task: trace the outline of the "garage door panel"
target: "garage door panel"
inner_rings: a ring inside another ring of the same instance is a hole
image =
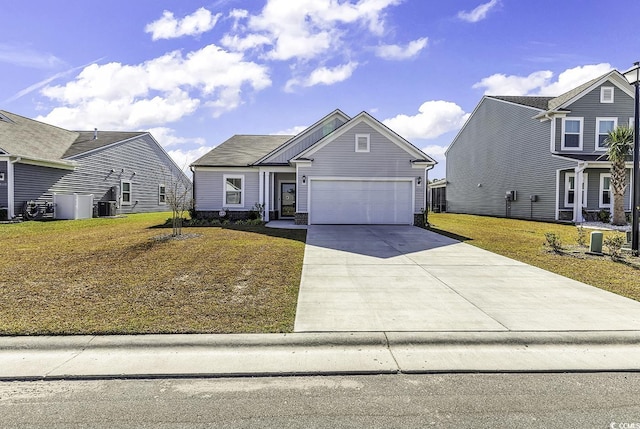
[[[314,224],[413,224],[412,181],[373,181],[361,180],[357,181],[321,180],[312,180],[310,188],[310,222]]]

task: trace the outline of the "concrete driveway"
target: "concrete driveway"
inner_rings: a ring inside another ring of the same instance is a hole
[[[613,331],[640,330],[640,303],[475,247],[420,228],[408,226],[387,226],[319,225],[309,227],[295,325],[295,332],[358,331]]]

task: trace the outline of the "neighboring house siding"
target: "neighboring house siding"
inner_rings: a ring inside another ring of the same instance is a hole
[[[74,157],[78,165],[75,172],[15,163],[15,201],[16,213],[22,213],[22,208],[25,201],[34,200],[41,202],[52,202],[52,193],[71,194],[94,194],[94,204],[99,201],[118,200],[122,181],[131,182],[131,205],[119,204],[118,213],[128,213],[162,211],[171,209],[167,204],[160,204],[158,200],[158,186],[164,183],[168,189],[170,182],[185,181],[190,185],[186,178],[149,136],[143,136],[138,138]]]
[[[8,163],[5,161],[0,161],[0,176],[4,173],[4,180],[0,182],[0,208],[8,208]]]
[[[14,207],[15,214],[22,214],[25,202],[32,200],[40,204],[48,202],[52,202],[52,194],[54,188],[63,193],[68,193],[79,192],[71,188],[66,188],[59,185],[60,181],[66,176],[72,174],[73,171],[16,163],[14,165]]]
[[[119,198],[121,182],[126,181],[131,182],[131,205],[120,204],[119,212],[124,213],[147,212],[170,210],[168,204],[160,204],[158,200],[158,188],[159,184],[165,184],[168,190],[171,183],[186,182],[190,186],[186,178],[149,135],[145,135],[138,138],[73,157],[80,165],[73,175],[66,176],[60,183],[58,189],[75,189],[77,193],[94,194],[94,201],[107,201],[114,198],[111,188],[116,190],[114,197]]]
[[[634,117],[633,98],[609,82],[605,82],[604,84],[596,88],[579,99],[566,108],[571,111],[567,114],[567,118],[578,117],[583,117],[583,148],[581,152],[575,149],[566,149],[564,152],[602,153],[602,151],[596,151],[596,118],[611,117],[618,118],[618,126],[622,125],[629,126],[629,119]],[[601,86],[602,87],[614,87],[614,103],[600,103]],[[557,117],[556,122],[555,150],[559,152],[563,151],[561,146],[562,136],[562,119]]]
[[[413,169],[411,163],[413,159],[411,155],[366,124],[360,123],[311,155],[313,162],[310,167],[300,167],[298,171],[298,212],[308,212],[308,183],[303,185],[301,179],[304,174],[307,178],[320,177],[326,177],[347,178],[351,177],[366,178],[401,178],[414,179],[418,177],[423,177],[423,184],[414,188],[415,202],[415,211],[418,212],[425,207],[425,191],[427,182],[424,173],[424,169]],[[355,152],[355,134],[370,134],[370,152]]]
[[[496,100],[485,98],[448,150],[446,170],[447,186],[447,211],[451,212],[497,216],[506,216],[505,192],[512,190],[517,191],[517,200],[511,203],[510,216],[520,218],[555,219],[556,169],[573,167],[574,163],[553,158],[549,152],[550,132],[550,121],[542,122],[532,119],[538,110]],[[538,195],[538,201],[531,204],[529,195]]]
[[[326,134],[331,132],[344,124],[344,121],[338,118],[334,118],[327,124],[320,124],[306,136],[288,148],[276,157],[268,161],[271,162],[282,163],[286,163],[295,156],[305,150],[324,137]]]
[[[198,169],[194,172],[195,180],[195,189],[196,211],[218,211],[223,208],[224,194],[224,175],[244,176],[244,194],[243,199],[244,205],[241,207],[232,207],[228,210],[235,211],[246,211],[251,209],[259,200],[259,176],[257,168],[253,170],[241,169],[235,170],[231,168],[222,171]]]

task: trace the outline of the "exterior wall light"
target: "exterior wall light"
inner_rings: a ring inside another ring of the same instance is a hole
[[[306,177],[304,174],[302,177],[302,184],[306,184]]]

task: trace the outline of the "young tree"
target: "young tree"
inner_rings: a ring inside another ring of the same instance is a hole
[[[166,190],[166,201],[172,211],[172,236],[174,237],[182,235],[182,226],[184,214],[186,212],[190,209],[193,203],[192,196],[192,190],[191,183],[186,183],[173,175]]]
[[[624,193],[627,186],[625,164],[627,157],[632,154],[634,142],[634,134],[631,128],[624,126],[619,126],[608,133],[605,142],[607,149],[606,155],[611,163],[611,190],[613,198],[613,208],[612,225],[626,225],[626,218],[624,208]]]

